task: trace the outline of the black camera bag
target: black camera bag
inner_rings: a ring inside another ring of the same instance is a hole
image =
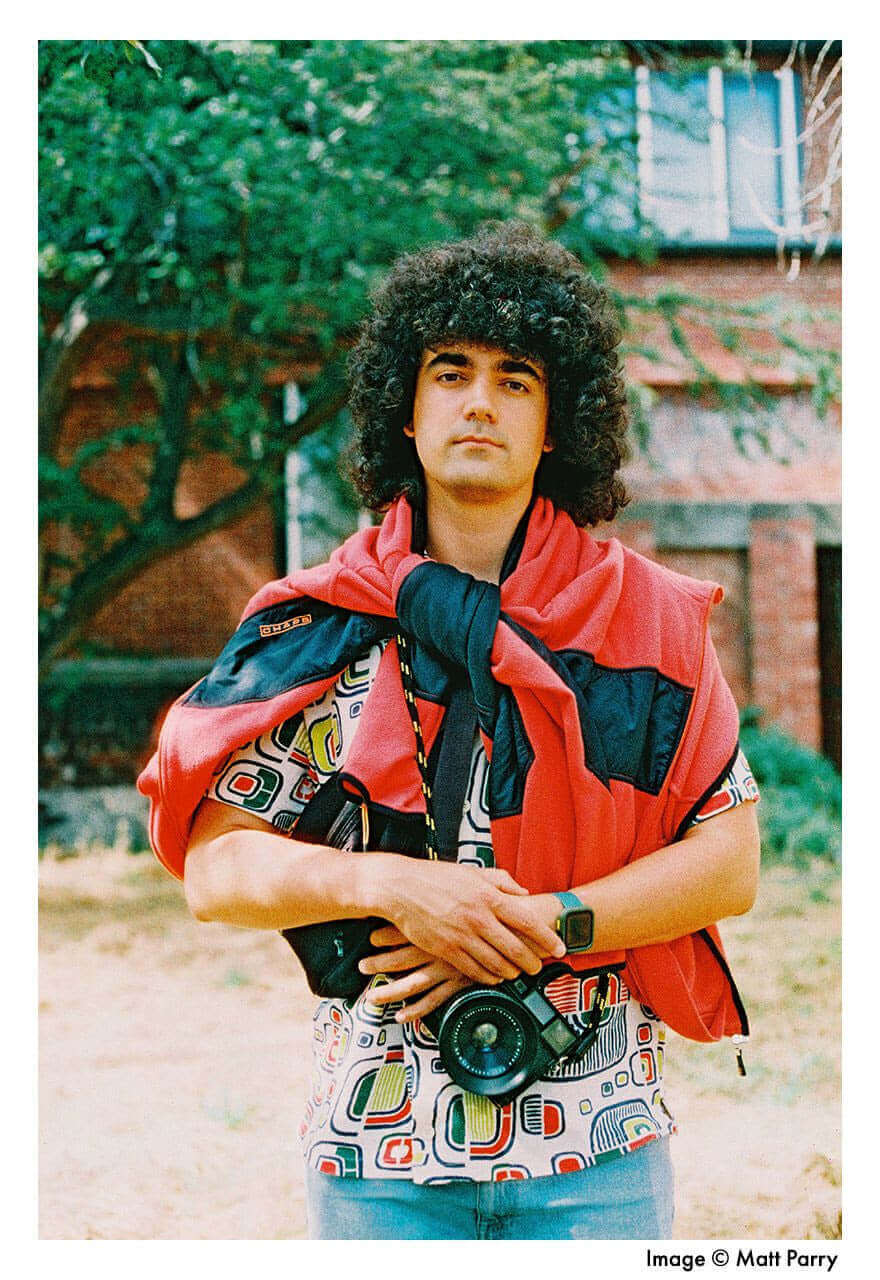
[[[457,861],[458,832],[469,774],[478,714],[469,684],[460,672],[449,672],[450,700],[437,743],[437,754],[432,756],[433,790],[428,782],[429,765],[415,706],[416,690],[412,672],[411,644],[401,632],[396,633],[401,665],[401,676],[412,720],[426,809],[425,814],[404,814],[368,804],[369,848],[418,857]],[[310,990],[319,997],[355,1000],[370,979],[358,970],[359,960],[378,950],[370,941],[371,931],[388,922],[377,917],[328,921],[281,931],[303,965]],[[291,834],[298,840],[349,850],[365,848],[360,805],[342,786],[337,774],[322,786],[302,812]]]
[[[378,950],[370,941],[370,932],[389,922],[377,917],[335,920],[281,930],[302,965],[311,991],[321,998],[356,999],[370,979],[358,970],[359,960]],[[335,775],[319,789],[302,812],[291,834],[297,840],[348,850],[362,848],[362,808],[342,787]],[[393,814],[369,807],[369,847],[373,850],[387,850],[414,856],[424,856],[424,819],[422,815]]]

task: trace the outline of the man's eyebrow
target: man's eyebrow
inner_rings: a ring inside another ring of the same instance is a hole
[[[498,361],[495,367],[501,372],[526,374],[539,383],[544,381],[543,375],[531,363],[511,357],[506,357]],[[458,367],[469,367],[472,363],[471,358],[461,352],[441,350],[435,353],[432,358],[422,367],[429,369],[438,364],[448,364]]]
[[[472,363],[469,357],[460,352],[440,350],[423,366],[425,370],[442,363],[462,367],[468,366]]]
[[[511,358],[507,358],[500,361],[496,367],[502,372],[509,373],[523,373],[529,375],[538,382],[542,382],[544,379],[540,371],[526,361]]]

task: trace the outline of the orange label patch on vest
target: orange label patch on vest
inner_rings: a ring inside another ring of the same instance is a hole
[[[262,638],[266,638],[283,633],[297,627],[309,624],[312,620],[312,614],[304,614],[273,624],[262,624],[259,628],[259,633]]]

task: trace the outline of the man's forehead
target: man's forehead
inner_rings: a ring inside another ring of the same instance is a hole
[[[440,341],[423,349],[420,364],[421,369],[444,355],[452,355],[472,362],[481,357],[488,357],[493,365],[502,366],[515,365],[519,367],[531,367],[540,377],[545,375],[544,363],[537,357],[527,354],[518,353],[487,343],[450,339]]]

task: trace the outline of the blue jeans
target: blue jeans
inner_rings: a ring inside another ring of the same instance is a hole
[[[490,1182],[460,1182],[423,1186],[396,1179],[349,1179],[307,1169],[306,1180],[309,1235],[311,1239],[497,1239],[665,1239],[671,1236],[673,1213],[673,1179],[668,1137],[649,1142],[641,1148],[585,1170],[518,1181]]]

